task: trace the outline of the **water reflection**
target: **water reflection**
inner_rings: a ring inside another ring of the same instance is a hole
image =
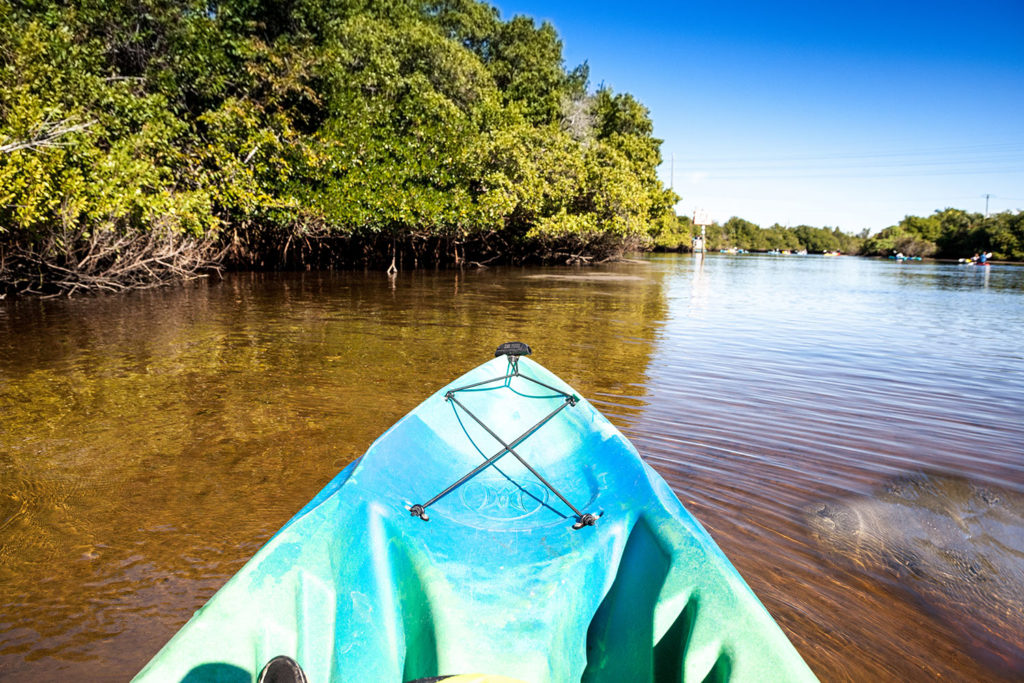
[[[919,470],[941,471],[1012,491],[1024,490],[1024,269],[893,263],[847,258],[666,256],[593,269],[500,269],[462,273],[235,275],[221,282],[112,298],[0,304],[0,674],[5,678],[104,680],[131,676],[166,639],[258,546],[344,465],[433,390],[484,360],[500,342],[518,338],[534,346],[537,359],[586,395],[630,437],[713,535],[823,679],[996,679],[1006,673],[967,651],[962,633],[879,567],[826,561],[804,515],[815,502],[871,497],[895,477]]]
[[[640,264],[618,268],[602,280],[595,270],[417,273],[390,279],[378,274],[233,276],[220,283],[113,298],[8,304],[0,321],[0,591],[0,672],[38,679],[128,678],[255,550],[345,464],[364,451],[374,438],[438,387],[487,359],[500,341],[527,339],[559,373],[625,423],[641,408],[650,349],[666,309],[659,274]]]
[[[910,263],[890,262],[886,264],[891,268],[889,276],[898,279],[902,285],[919,286],[949,290],[957,290],[978,288],[1013,291],[1020,292],[1024,287],[1019,271],[1020,267],[1003,265],[979,266],[967,264],[925,263]]]
[[[983,657],[969,657],[962,633],[911,593],[896,589],[885,567],[836,566],[824,560],[807,528],[804,510],[817,500],[870,495],[891,478],[922,469],[941,469],[995,485],[1024,489],[1024,354],[1018,335],[1024,327],[1024,304],[1017,285],[1008,279],[1004,290],[984,289],[983,280],[963,281],[954,266],[943,266],[950,273],[921,278],[883,262],[854,259],[778,259],[711,256],[698,280],[710,298],[707,309],[695,312],[690,304],[698,282],[689,260],[666,258],[669,313],[653,362],[645,412],[628,430],[634,441],[712,533],[821,677],[831,680],[1013,679]],[[974,315],[993,324],[972,325]],[[1017,283],[1024,281],[1024,271],[1014,271]]]

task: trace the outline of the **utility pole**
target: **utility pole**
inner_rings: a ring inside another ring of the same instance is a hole
[[[985,194],[984,196],[986,200],[985,215],[986,218],[990,217],[989,216],[989,198],[992,196],[989,194]]]

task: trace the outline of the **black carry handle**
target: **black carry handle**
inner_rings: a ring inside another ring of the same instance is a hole
[[[498,347],[495,352],[495,357],[506,355],[516,357],[523,356],[527,356],[531,354],[531,350],[528,345],[522,342],[505,342]]]

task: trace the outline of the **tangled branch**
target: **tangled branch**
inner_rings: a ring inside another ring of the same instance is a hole
[[[56,230],[40,243],[26,243],[7,246],[0,254],[0,290],[47,296],[72,295],[82,292],[118,292],[130,289],[143,289],[204,277],[211,271],[219,273],[223,252],[218,250],[212,240],[185,235],[164,228],[145,232],[119,232],[115,230],[101,230],[87,233],[80,229]]]
[[[59,146],[63,144],[60,139],[70,134],[83,131],[97,122],[93,121],[72,124],[69,119],[63,119],[59,121],[53,121],[48,119],[33,128],[28,139],[15,141],[0,145],[0,153],[9,153],[19,150]]]

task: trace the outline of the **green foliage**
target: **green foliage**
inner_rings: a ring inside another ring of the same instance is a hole
[[[887,255],[897,252],[915,256],[935,256],[941,258],[964,258],[983,251],[992,251],[994,259],[1019,261],[1024,259],[1024,212],[1003,212],[986,217],[979,213],[970,213],[956,209],[948,208],[925,218],[907,215],[899,224],[886,228],[865,241],[864,253],[875,255]]]
[[[889,255],[900,252],[908,256],[948,258],[964,258],[983,251],[992,251],[994,259],[1024,261],[1024,212],[1005,212],[989,216],[948,208],[927,217],[907,216],[898,224],[887,228],[872,236],[866,230],[855,236],[834,228],[819,228],[803,225],[792,228],[775,225],[765,229],[738,217],[731,218],[724,224],[714,224],[707,227],[707,248],[712,251],[735,248],[753,251],[786,250],[794,251],[805,249],[811,253],[838,251],[846,254]],[[687,249],[693,232],[688,219],[678,218],[674,221],[659,221],[652,224],[652,236],[655,247],[667,249]],[[682,239],[681,231],[684,221],[691,234]]]
[[[528,120],[536,124],[545,124],[555,122],[559,113],[560,100],[569,80],[562,63],[562,45],[552,25],[545,21],[538,29],[531,18],[518,16],[507,22],[498,24],[497,29],[488,42],[487,64],[497,86],[502,92],[506,102],[519,105]]]
[[[730,245],[746,249],[755,249],[761,247],[760,240],[760,230],[759,226],[738,217],[732,217],[727,221],[723,227],[723,232]]]
[[[202,235],[218,225],[208,190],[185,181],[177,171],[187,164],[181,144],[188,125],[170,113],[163,95],[142,91],[134,80],[104,76],[96,43],[78,39],[76,18],[70,10],[65,17],[50,13],[36,19],[17,21],[17,15],[5,12],[0,20],[0,54],[5,68],[0,71],[0,145],[23,146],[0,155],[0,234],[10,241],[43,239],[58,227],[86,225],[89,231],[120,231],[161,228]]]
[[[986,222],[986,241],[996,258],[1017,261],[1024,261],[1024,210],[1015,213],[1005,212],[993,215]]]
[[[764,238],[763,247],[770,251],[774,250],[779,251],[798,251],[807,247],[801,243],[798,233],[794,230],[780,225],[776,223],[770,227],[762,231]],[[843,250],[845,252],[852,253],[856,253],[856,247],[851,247]]]
[[[198,1],[135,0],[0,2],[0,246],[12,253],[51,242],[58,229],[87,238],[98,230],[124,234],[170,231],[232,246],[226,253],[245,263],[282,262],[294,238],[339,239],[337,248],[378,249],[380,240],[461,243],[500,234],[504,248],[528,252],[532,239],[548,245],[567,235],[578,243],[637,244],[650,239],[652,225],[669,223],[674,197],[654,175],[661,158],[648,111],[630,95],[587,91],[587,65],[567,70],[555,28],[520,16],[504,22],[492,5],[474,0],[387,0]]]
[[[699,230],[693,226],[691,219],[687,216],[678,216],[668,213],[655,220],[649,228],[649,236],[652,247],[657,250],[672,251],[687,251],[691,249],[693,237],[699,236]]]
[[[768,228],[762,228],[751,222],[738,217],[732,217],[724,224],[715,223],[706,227],[706,248],[711,251],[727,249],[742,249],[750,251],[798,251],[804,249],[811,253],[822,253],[828,251],[839,251],[849,254],[857,254],[863,238],[853,236],[836,229],[801,226],[789,228],[776,224]],[[652,232],[655,248],[675,250],[680,249],[689,250],[693,237],[699,236],[699,231],[687,217],[676,217],[675,221],[658,221]]]

